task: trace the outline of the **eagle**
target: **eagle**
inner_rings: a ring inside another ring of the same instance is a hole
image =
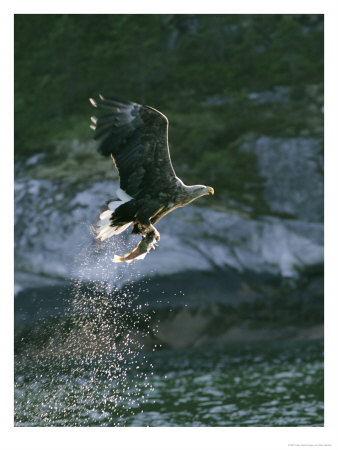
[[[108,200],[99,215],[94,227],[97,240],[101,241],[123,232],[132,225],[131,233],[143,236],[136,248],[122,257],[115,254],[114,262],[125,262],[129,263],[137,259],[143,259],[157,245],[161,235],[154,226],[159,220],[176,208],[185,206],[194,200],[205,195],[214,194],[214,189],[208,186],[200,185],[187,186],[175,173],[171,160],[168,142],[168,119],[164,114],[152,107],[113,98],[107,98],[100,95],[97,101],[90,97],[89,102],[100,112],[96,117],[91,117],[91,128],[95,131],[94,139],[99,141],[98,152],[104,156],[112,158],[119,173],[120,184],[115,197]]]

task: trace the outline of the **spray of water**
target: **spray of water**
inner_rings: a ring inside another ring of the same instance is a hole
[[[147,407],[148,397],[152,390],[150,381],[152,374],[152,365],[147,359],[145,348],[156,331],[151,320],[151,313],[146,311],[147,305],[138,302],[138,294],[134,288],[133,277],[123,265],[115,265],[116,269],[112,274],[111,260],[121,244],[111,242],[99,248],[96,243],[80,249],[76,260],[77,276],[73,278],[70,296],[65,316],[56,320],[53,324],[40,323],[39,331],[44,336],[43,345],[27,346],[18,360],[16,370],[16,425],[61,426],[87,426],[91,425],[112,426],[128,425],[128,421],[135,414],[142,414],[143,408]],[[30,398],[26,398],[29,391]]]

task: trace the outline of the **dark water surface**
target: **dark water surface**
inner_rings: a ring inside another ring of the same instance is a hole
[[[158,351],[150,353],[118,354],[107,357],[68,359],[64,358],[31,360],[17,359],[15,366],[15,426],[233,426],[324,426],[324,399],[323,340],[307,341],[285,341],[255,344],[238,344],[191,349]]]

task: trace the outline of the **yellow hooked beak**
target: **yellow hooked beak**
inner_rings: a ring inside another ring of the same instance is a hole
[[[209,194],[214,195],[214,189],[211,187],[209,187]]]

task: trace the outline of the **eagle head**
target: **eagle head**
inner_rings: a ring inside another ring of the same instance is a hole
[[[199,185],[196,185],[192,186],[187,186],[187,192],[189,199],[189,203],[194,200],[205,195],[210,195],[208,194],[214,195],[214,190],[213,188],[209,186]]]
[[[191,190],[196,196],[196,198],[202,196],[212,194],[210,195],[214,195],[214,190],[213,188],[209,186],[199,185],[194,185],[196,186],[191,186],[192,190]]]

